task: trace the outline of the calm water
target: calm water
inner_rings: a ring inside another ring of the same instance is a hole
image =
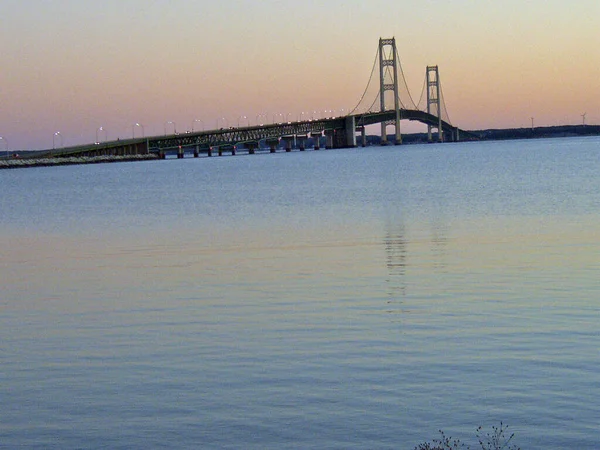
[[[0,262],[0,448],[269,448],[410,449],[437,436],[438,428],[473,445],[476,427],[508,423],[523,449],[597,448],[600,416],[600,138],[566,139],[376,148],[1,171]]]

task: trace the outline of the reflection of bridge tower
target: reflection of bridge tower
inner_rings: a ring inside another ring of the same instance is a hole
[[[398,85],[398,73],[397,54],[395,38],[385,39],[380,38],[379,43],[380,80],[380,104],[382,113],[387,110],[385,103],[385,92],[389,90],[393,91],[394,95],[394,101],[395,119],[391,121],[385,121],[381,123],[381,133],[382,143],[387,143],[387,135],[386,128],[389,123],[395,125],[395,136],[396,144],[401,144],[400,119],[400,107]],[[387,47],[391,47],[391,55],[386,56],[384,51]],[[389,69],[391,66],[393,69],[391,75]],[[393,78],[390,83],[389,77]],[[388,79],[385,78],[388,74]]]
[[[388,286],[388,312],[400,312],[402,300],[406,295],[407,285],[406,280],[407,258],[407,241],[405,237],[405,231],[403,225],[395,225],[386,232],[384,241],[386,256],[386,264],[388,272],[388,276],[387,280]],[[396,309],[391,311],[392,305],[396,305]]]
[[[427,66],[426,72],[427,94],[427,113],[434,115],[438,117],[438,136],[439,142],[443,141],[442,117],[440,94],[440,84],[438,66]],[[428,141],[432,142],[432,125],[428,125]]]

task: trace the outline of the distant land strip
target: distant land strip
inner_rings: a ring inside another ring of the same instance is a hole
[[[472,140],[473,135],[480,140],[498,140],[521,139],[552,138],[586,136],[600,135],[600,125],[582,125],[565,125],[542,127],[511,128],[505,129],[488,129],[467,131],[469,138],[465,140]],[[402,134],[403,143],[409,144],[428,143],[428,137],[427,133]],[[371,145],[378,145],[381,141],[381,136],[367,135],[367,143]],[[387,140],[393,140],[393,135],[389,135]]]
[[[591,136],[600,135],[600,125],[585,125],[563,125],[559,126],[500,129],[492,129],[468,131],[469,136],[467,140],[472,141],[474,137],[479,141],[497,140],[553,138],[566,137]],[[150,154],[115,156],[76,157],[44,158],[38,158],[34,155],[41,151],[23,151],[14,154],[9,158],[4,157],[0,152],[0,169],[5,169],[83,164],[152,160],[158,159],[158,154]],[[402,135],[403,144],[420,144],[428,142],[428,133],[411,133]],[[381,137],[377,135],[366,135],[367,145],[380,145]],[[395,139],[390,134],[387,139],[391,142]]]

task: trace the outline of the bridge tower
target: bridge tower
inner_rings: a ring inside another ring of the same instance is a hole
[[[438,117],[438,124],[437,126],[439,143],[443,141],[442,114],[441,109],[440,88],[440,84],[438,66],[427,66],[426,72],[427,94],[427,113],[434,115]],[[428,124],[428,141],[432,142],[432,129],[434,126]]]
[[[396,144],[401,144],[402,142],[400,127],[400,118],[401,120],[398,84],[398,68],[396,43],[395,38],[381,39],[380,37],[379,42],[380,88],[380,102],[381,112],[386,111],[385,95],[386,91],[393,91],[394,95],[394,100],[395,120],[381,123],[381,133],[382,143],[387,143],[387,134],[386,129],[387,125],[392,124],[395,126],[395,136]],[[392,78],[391,83],[385,78],[386,72],[389,67],[392,67]],[[385,52],[387,47],[391,47],[391,55],[386,57]]]

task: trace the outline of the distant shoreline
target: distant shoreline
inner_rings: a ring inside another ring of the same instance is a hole
[[[600,136],[600,125],[564,125],[545,127],[501,129],[491,129],[467,131],[462,141],[484,141],[553,138],[587,136]],[[159,159],[157,154],[152,153],[139,155],[82,157],[36,158],[35,154],[39,151],[21,151],[21,157],[2,158],[0,153],[0,169],[9,169],[33,167],[41,167],[86,164],[121,162]],[[418,133],[402,134],[403,144],[423,144],[428,143],[428,133]],[[377,135],[366,135],[367,145],[376,146],[381,144],[381,137]],[[388,140],[393,143],[394,136],[389,135]],[[433,133],[434,143],[436,142],[437,133]]]
[[[474,137],[481,141],[496,140],[506,140],[529,139],[589,136],[600,135],[600,125],[559,125],[561,126],[497,129],[471,130],[465,130],[467,133],[461,141],[473,140]],[[403,143],[411,144],[428,143],[428,138],[427,133],[402,134]],[[369,145],[378,145],[381,141],[381,137],[374,135],[367,135],[367,141]],[[394,137],[389,134],[388,139],[393,142]],[[433,133],[434,142],[436,142],[437,133]]]

